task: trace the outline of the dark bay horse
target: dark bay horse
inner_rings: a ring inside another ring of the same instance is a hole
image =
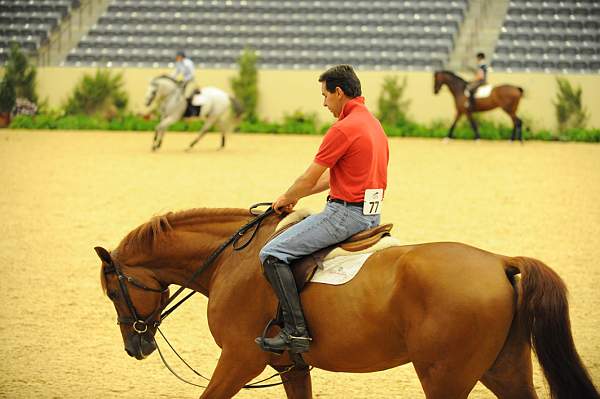
[[[335,286],[312,283],[300,295],[313,341],[309,352],[303,354],[305,362],[320,369],[342,372],[376,372],[412,362],[428,399],[465,399],[479,380],[500,398],[519,399],[537,398],[532,381],[532,347],[537,355],[550,387],[552,398],[598,399],[599,395],[576,351],[572,337],[565,285],[556,273],[540,261],[524,257],[505,257],[462,244],[446,242],[392,247],[373,254],[356,277],[345,285]],[[268,366],[281,370],[292,364],[287,354],[279,356],[261,351],[254,341],[276,310],[276,298],[262,274],[258,253],[282,217],[263,213],[262,225],[242,236],[247,246],[242,249],[223,244],[238,234],[239,228],[258,217],[243,209],[197,209],[156,217],[130,232],[112,253],[100,247],[95,248],[102,261],[101,278],[102,287],[115,306],[126,351],[131,356],[142,360],[155,350],[154,335],[161,313],[169,296],[168,288],[171,284],[184,285],[208,297],[208,322],[211,333],[222,352],[212,378],[201,398],[219,399],[230,398]],[[309,369],[299,367],[282,376],[287,398],[305,399],[313,397]],[[187,281],[208,258],[215,259],[191,282]]]
[[[522,143],[522,121],[518,118],[516,114],[520,100],[523,95],[523,89],[519,87],[511,85],[500,85],[494,87],[488,97],[476,99],[473,112],[477,112],[488,111],[500,107],[510,116],[513,123],[513,128],[511,138],[514,141],[517,137]],[[452,138],[453,132],[456,125],[463,114],[466,115],[475,134],[475,139],[479,139],[480,136],[478,127],[468,106],[468,98],[465,94],[465,90],[467,86],[467,82],[463,79],[452,72],[443,70],[434,72],[434,93],[437,94],[443,85],[447,85],[454,98],[456,113],[455,119],[448,132],[448,138]]]

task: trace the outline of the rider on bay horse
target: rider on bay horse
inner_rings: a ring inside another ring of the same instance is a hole
[[[477,63],[477,67],[474,80],[470,82],[467,86],[469,93],[469,111],[473,112],[475,108],[475,94],[478,88],[483,85],[487,84],[488,66],[485,59],[485,53],[480,52],[476,55]]]
[[[289,264],[295,260],[342,241],[359,232],[377,226],[380,222],[381,203],[387,184],[387,169],[389,154],[387,138],[380,123],[368,110],[361,95],[361,83],[350,65],[338,65],[329,69],[319,77],[324,104],[338,120],[327,132],[313,161],[305,172],[293,183],[291,187],[274,202],[273,209],[278,213],[291,211],[299,199],[329,189],[329,195],[325,208],[321,213],[312,215],[293,226],[266,244],[259,254],[264,269],[264,273],[280,301],[283,311],[284,327],[278,335],[272,338],[257,338],[256,342],[264,350],[278,353],[287,350],[297,353],[308,351],[311,338],[308,333],[295,282]]]
[[[172,78],[176,80],[180,74],[182,76],[182,80],[181,84],[183,88],[184,94],[186,99],[189,99],[194,93],[197,89],[197,86],[195,82],[195,70],[193,61],[187,57],[184,51],[179,50],[176,53],[175,61],[176,59],[175,69],[171,75]]]

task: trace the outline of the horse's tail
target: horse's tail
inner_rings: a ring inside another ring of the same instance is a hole
[[[577,398],[596,399],[600,397],[590,378],[588,373],[576,350],[571,330],[567,296],[567,288],[558,274],[539,260],[525,257],[507,258],[506,265],[506,272],[510,279],[520,271],[521,275],[521,287],[517,310],[517,317],[528,337],[550,387],[550,394],[552,399]]]
[[[230,96],[230,99],[234,113],[236,117],[236,118],[240,118],[244,112],[245,110],[244,106],[243,105],[239,100],[234,97]]]

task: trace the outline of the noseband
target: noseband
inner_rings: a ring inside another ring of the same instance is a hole
[[[124,298],[130,313],[130,317],[117,316],[117,324],[131,324],[134,331],[138,334],[145,334],[148,330],[148,325],[152,325],[152,327],[157,327],[160,323],[159,315],[163,308],[160,306],[145,319],[140,318],[131,299],[127,283],[131,284],[134,287],[146,291],[156,292],[162,294],[168,291],[168,287],[163,289],[157,289],[148,287],[134,278],[123,273],[120,266],[116,260],[111,255],[111,262],[104,270],[104,275],[115,273],[118,280],[120,293]]]

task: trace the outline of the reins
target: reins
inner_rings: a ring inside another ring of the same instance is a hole
[[[284,370],[273,374],[265,378],[243,386],[244,389],[250,389],[267,388],[281,385],[285,382],[270,383],[268,384],[261,384],[278,376],[286,374],[294,369],[296,365],[291,365]],[[208,388],[205,386],[194,383],[182,377],[178,374],[175,371],[168,363],[158,345],[156,345],[157,350],[164,365],[173,375],[181,381],[189,385],[201,388]],[[202,375],[187,363],[175,349],[166,337],[160,328],[157,328],[162,337],[170,348],[185,366],[195,374],[205,380],[210,382],[210,379]]]
[[[178,290],[171,296],[163,308],[174,302],[175,298],[181,294],[201,273],[214,263],[217,258],[231,245],[234,251],[239,251],[245,249],[252,241],[255,237],[263,221],[269,216],[274,213],[270,203],[259,203],[250,207],[250,212],[260,206],[270,206],[264,213],[258,215],[252,220],[243,226],[233,235],[219,246]],[[157,329],[167,344],[184,365],[195,374],[207,381],[211,380],[198,372],[186,362],[170,343],[162,331],[159,327],[160,323],[169,315],[192,296],[197,292],[192,291],[174,305],[162,313],[156,324]],[[295,365],[291,365],[282,372],[278,372],[266,378],[243,386],[244,389],[266,388],[281,385],[285,382],[270,383],[266,385],[262,383],[278,376],[282,376],[295,368]],[[206,386],[200,385],[187,380],[176,373],[174,369],[169,365],[155,340],[156,347],[162,361],[166,368],[178,379],[187,384],[201,388],[206,388]],[[235,246],[245,234],[253,228],[251,236],[244,243],[239,246]]]
[[[270,206],[265,212],[257,216],[252,220],[243,226],[207,258],[204,262],[192,275],[168,300],[164,307],[165,308],[174,302],[175,298],[181,294],[203,271],[213,264],[216,259],[220,256],[229,245],[232,245],[234,250],[238,251],[247,247],[255,237],[262,222],[275,211],[270,207],[271,203],[266,202],[255,204],[250,208],[250,211],[260,206]],[[166,310],[161,314],[160,319],[162,321],[183,303],[196,293],[196,291],[192,291],[178,302],[170,308]],[[240,246],[236,248],[236,243],[243,237],[246,232],[254,227],[254,231],[248,240]]]

